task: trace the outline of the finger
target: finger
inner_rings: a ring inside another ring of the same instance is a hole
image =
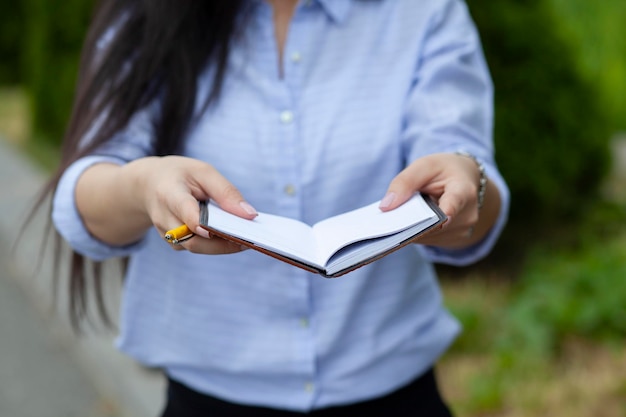
[[[185,224],[194,234],[198,234],[200,215],[199,204],[198,200],[188,193],[182,193],[178,198],[172,211],[176,218],[181,220],[174,220],[180,225]],[[202,233],[202,237],[208,238],[207,234]]]
[[[448,218],[457,218],[467,205],[471,195],[467,193],[467,188],[461,183],[455,181],[447,183],[442,195],[440,197],[438,203],[440,208]]]
[[[196,236],[195,234],[183,236],[173,239],[167,239],[168,235],[170,231],[164,233],[164,241],[168,243],[172,249],[177,251],[186,250],[194,253],[205,254],[227,254],[239,252],[245,249],[247,249],[236,243],[223,239],[219,237],[213,236],[206,232],[206,237],[200,235]]]
[[[193,196],[190,195],[188,191],[174,190],[161,200],[152,217],[152,221],[154,226],[163,238],[167,240],[169,234],[173,238],[178,238],[183,237],[184,233],[182,231],[176,230],[186,225],[192,231],[194,230],[183,218],[193,218],[196,223],[199,219],[199,212],[198,203]]]
[[[438,171],[432,162],[431,158],[425,157],[417,160],[402,171],[392,180],[385,195],[381,201],[379,208],[383,211],[389,211],[399,206],[408,200],[416,192],[422,189],[425,185],[429,183],[438,175]]]
[[[213,237],[209,239],[199,236],[195,236],[195,237],[184,242],[180,246],[193,253],[200,254],[204,254],[217,255],[237,253],[247,249],[241,245],[218,237]]]
[[[176,251],[182,251],[187,249],[181,244],[177,244],[171,243],[169,244],[172,249]]]

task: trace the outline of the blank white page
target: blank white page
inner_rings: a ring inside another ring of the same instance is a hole
[[[437,217],[436,213],[431,209],[419,193],[400,206],[392,211],[382,212],[379,208],[380,201],[361,208],[323,220],[314,225],[313,229],[318,245],[319,258],[324,262],[338,249],[352,243],[366,239],[383,236],[403,230],[409,227]]]
[[[244,219],[227,212],[211,202],[208,208],[208,226],[247,241],[255,243],[262,247],[273,250],[279,253],[317,264],[316,259],[315,239],[310,226],[297,220],[260,212],[256,218],[252,220]]]

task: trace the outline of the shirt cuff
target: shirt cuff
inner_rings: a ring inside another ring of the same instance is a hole
[[[476,262],[486,257],[491,251],[495,245],[505,226],[507,221],[510,202],[510,194],[507,186],[500,174],[493,167],[486,165],[485,167],[489,180],[495,184],[500,193],[501,205],[500,212],[493,227],[485,237],[479,242],[467,248],[459,249],[448,249],[432,246],[416,245],[422,254],[431,262],[456,266],[465,266]]]
[[[57,231],[68,243],[74,251],[95,261],[100,261],[110,258],[127,256],[141,246],[141,241],[133,244],[122,246],[113,246],[99,240],[88,231],[77,209],[75,197],[75,190],[78,179],[86,169],[95,164],[105,162],[121,165],[125,163],[123,159],[105,156],[90,156],[79,159],[66,169],[60,180],[53,197],[52,214],[52,221]]]

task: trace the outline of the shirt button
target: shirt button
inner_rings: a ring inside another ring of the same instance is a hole
[[[291,61],[295,63],[299,63],[301,61],[302,57],[300,53],[298,52],[293,52],[291,55]]]
[[[292,196],[296,194],[296,189],[294,185],[290,184],[289,184],[284,187],[284,191],[286,195]]]
[[[293,113],[290,111],[287,110],[280,113],[280,119],[282,123],[287,124],[291,123],[293,121],[294,117]]]
[[[309,393],[313,392],[315,387],[314,388],[314,384],[311,382],[306,382],[304,386],[304,390]]]
[[[304,328],[308,328],[309,326],[309,321],[308,319],[303,317],[299,320],[300,324],[300,326]]]

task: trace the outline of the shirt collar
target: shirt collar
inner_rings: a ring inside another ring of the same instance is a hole
[[[343,23],[346,19],[348,15],[350,8],[352,0],[301,0],[301,5],[306,7],[309,4],[314,3],[318,3],[321,7],[335,22],[339,23]]]
[[[352,0],[300,0],[298,7],[306,8],[311,7],[314,3],[319,5],[322,10],[333,20],[337,23],[343,23],[347,18],[350,8]],[[265,0],[251,0],[251,4],[258,5],[266,2]]]

